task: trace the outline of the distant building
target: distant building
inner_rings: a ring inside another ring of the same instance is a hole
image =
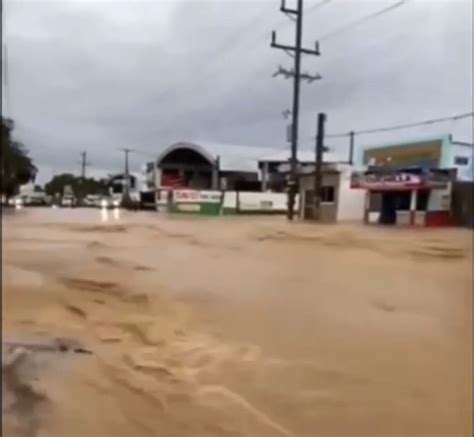
[[[118,173],[120,174],[111,175],[108,181],[109,193],[113,199],[121,201],[124,193],[127,177],[125,173]],[[140,192],[143,188],[143,176],[139,174],[134,173],[130,173],[128,177],[129,177],[129,193],[132,200],[138,201],[140,198]]]
[[[146,184],[149,190],[155,188],[160,189],[189,188],[199,190],[216,190],[261,191],[261,186],[258,159],[263,156],[275,153],[278,149],[260,147],[228,145],[224,144],[180,142],[168,147],[159,154],[155,162],[149,162],[146,166]]]
[[[351,180],[351,187],[357,191],[367,192],[367,198],[364,211],[364,222],[391,225],[438,226],[447,226],[453,224],[452,203],[452,190],[455,173],[455,169],[432,169],[411,166],[407,168],[372,167],[362,172],[353,172]]]
[[[286,190],[287,183],[287,179],[290,169],[290,150],[280,150],[275,153],[262,156],[258,161],[258,166],[261,173],[262,187],[263,192],[268,190],[278,192],[282,192]],[[315,157],[315,152],[310,150],[299,150],[297,154],[298,167],[298,173],[306,173],[314,169]],[[334,154],[330,152],[324,152],[324,164],[342,164],[346,163]]]
[[[434,137],[428,137],[400,143],[391,143],[380,145],[375,145],[362,147],[362,154],[360,162],[364,166],[398,168],[417,167],[429,169],[456,169],[457,173],[457,180],[464,181],[470,181],[474,180],[473,156],[474,150],[473,144],[453,140],[451,134]]]
[[[351,189],[351,177],[353,166],[346,162],[326,162],[327,158],[336,161],[334,156],[325,156],[325,161],[322,165],[322,179],[320,213],[320,222],[331,223],[349,221],[362,221],[364,215],[365,193],[356,191]],[[299,213],[300,218],[305,219],[313,219],[315,172],[315,164],[313,158],[313,162],[302,162],[298,167]],[[288,175],[290,167],[289,164],[281,164],[279,170],[284,176]]]

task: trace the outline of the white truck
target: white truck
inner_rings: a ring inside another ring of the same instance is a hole
[[[63,190],[63,194],[61,200],[61,206],[64,207],[75,207],[76,205],[76,199],[71,185],[66,185]]]

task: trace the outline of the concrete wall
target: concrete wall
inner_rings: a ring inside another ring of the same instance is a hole
[[[225,212],[230,213],[236,213],[237,209],[237,192],[231,191],[226,191],[224,194],[223,207]]]
[[[287,210],[287,193],[257,192],[243,192],[227,191],[224,193],[223,208],[224,214],[284,214]],[[299,196],[296,197],[296,208],[299,208]]]
[[[287,209],[287,193],[238,192],[232,191],[211,191],[182,189],[184,190],[173,190],[172,204],[168,205],[168,194],[166,190],[161,190],[157,205],[159,210],[167,211],[170,205],[169,212],[181,212],[202,214],[209,215],[234,214],[284,214]],[[297,208],[299,205],[299,196],[297,196],[296,202]]]
[[[341,171],[339,181],[338,205],[337,216],[337,221],[355,221],[357,220],[362,221],[364,218],[364,213],[366,198],[366,191],[358,189],[351,189],[350,185],[351,179],[351,168],[349,167]]]
[[[450,210],[451,206],[451,193],[452,191],[451,184],[449,184],[449,187],[445,189],[432,189],[429,196],[427,208],[428,211],[446,211]]]
[[[473,181],[474,177],[473,170],[474,172],[473,161],[474,157],[473,156],[474,148],[469,146],[456,144],[451,144],[445,158],[446,162],[443,163],[446,168],[457,168],[457,179],[461,181]],[[456,158],[463,158],[467,160],[467,164],[463,165],[458,163]]]
[[[462,226],[467,226],[474,229],[474,182],[457,182],[453,184],[452,201],[452,211],[455,224]]]
[[[238,192],[238,208],[239,212],[264,212],[266,211],[271,212],[285,212],[287,209],[287,197],[286,193],[258,192]]]

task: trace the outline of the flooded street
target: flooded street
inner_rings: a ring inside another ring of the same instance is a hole
[[[3,340],[37,342],[59,337],[73,341],[94,352],[90,355],[28,351],[23,368],[8,379],[11,402],[4,406],[4,433],[12,437],[154,436],[159,437],[294,437],[405,436],[422,437],[471,436],[472,258],[472,232],[459,229],[407,230],[365,227],[361,225],[320,226],[286,222],[284,218],[234,217],[227,218],[163,217],[155,213],[107,212],[107,217],[98,210],[31,209],[3,215]]]

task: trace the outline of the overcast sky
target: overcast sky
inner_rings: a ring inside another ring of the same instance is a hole
[[[271,29],[277,30],[278,42],[294,44],[294,23],[279,11],[280,0],[230,1],[225,0],[203,1],[141,1],[7,0],[4,6],[4,42],[8,48],[8,75],[7,112],[17,123],[16,136],[26,144],[40,169],[40,182],[49,179],[53,172],[79,171],[80,151],[87,150],[93,173],[121,170],[123,156],[119,148],[128,146],[154,155],[175,141],[204,141],[286,148],[284,110],[291,107],[292,82],[281,77],[271,78],[278,65],[291,67],[292,59],[283,52],[269,48]],[[320,0],[305,0],[304,42],[310,49],[321,36],[321,57],[304,56],[302,70],[323,75],[323,80],[302,85],[300,135],[302,148],[312,147],[317,113],[321,111],[328,114],[327,132],[341,132],[411,122],[472,111],[472,2],[468,0],[409,0],[405,5],[352,29],[324,38],[327,33],[395,2],[382,0],[326,0],[324,6],[314,7]],[[359,145],[394,141],[451,132],[456,139],[472,142],[472,118],[462,121],[356,138]],[[347,139],[327,141],[342,154],[346,153]],[[136,169],[150,157],[136,154],[132,162]]]

